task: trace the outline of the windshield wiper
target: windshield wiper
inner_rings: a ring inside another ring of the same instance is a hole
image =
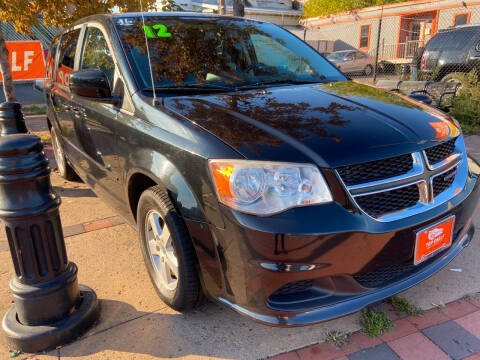
[[[307,80],[285,79],[278,79],[269,81],[265,81],[238,86],[235,87],[235,90],[240,90],[260,88],[271,85],[280,85],[284,84],[291,85],[312,84],[323,83],[326,81],[326,77],[321,76],[318,80]]]
[[[162,91],[189,91],[202,90],[225,91],[232,91],[235,89],[232,87],[213,84],[183,84],[178,86],[172,85],[174,86],[159,86],[155,87],[155,91],[161,92]],[[150,86],[149,88],[143,88],[142,91],[153,92],[153,90]]]

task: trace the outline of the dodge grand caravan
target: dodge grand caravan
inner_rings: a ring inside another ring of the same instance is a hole
[[[348,314],[419,283],[445,266],[471,241],[474,231],[471,218],[479,197],[479,164],[468,158],[459,124],[447,114],[405,97],[351,81],[312,48],[282,28],[266,23],[237,18],[185,13],[130,13],[115,15],[99,15],[86,18],[65,29],[53,42],[47,64],[46,92],[47,112],[59,173],[68,180],[77,175],[138,231],[141,249],[152,282],[160,297],[170,306],[181,311],[195,306],[204,295],[262,323],[284,326],[305,325]]]

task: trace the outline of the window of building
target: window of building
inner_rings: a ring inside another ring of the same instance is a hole
[[[362,25],[360,29],[360,41],[359,48],[362,49],[368,49],[370,44],[370,37],[371,29],[371,25]]]
[[[454,14],[454,17],[453,26],[468,24],[469,24],[470,20],[470,13],[461,13],[457,14]]]

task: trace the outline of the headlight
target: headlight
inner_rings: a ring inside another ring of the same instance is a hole
[[[283,163],[248,161],[250,160],[210,160],[209,165],[219,201],[224,204],[238,211],[258,215],[270,215],[295,207],[327,203],[333,201],[330,191],[323,177],[317,167],[310,165]]]

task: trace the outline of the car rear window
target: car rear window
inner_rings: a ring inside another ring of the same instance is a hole
[[[435,50],[439,49],[446,50],[452,50],[456,51],[468,49],[472,44],[472,40],[476,38],[478,34],[478,30],[474,29],[463,29],[461,30],[449,31],[440,33],[434,36],[431,40],[427,45],[426,50]]]

